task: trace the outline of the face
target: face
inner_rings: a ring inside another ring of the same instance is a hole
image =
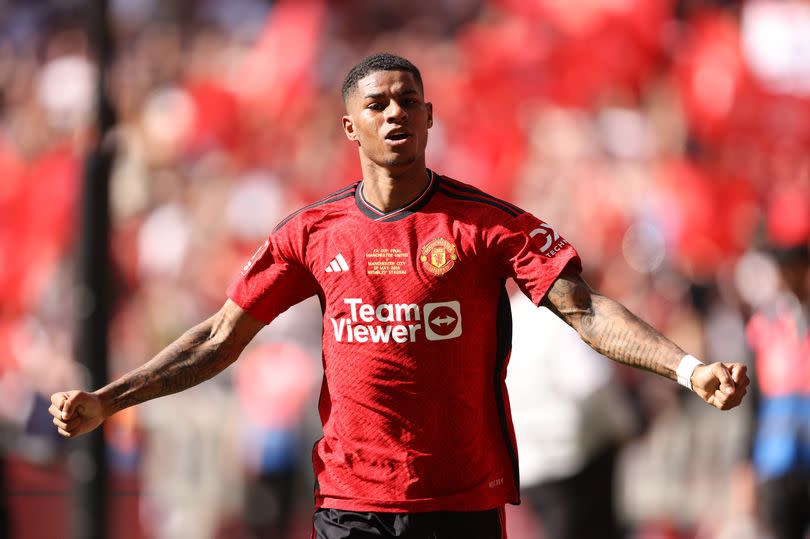
[[[432,126],[432,104],[426,102],[413,75],[405,71],[378,71],[360,79],[353,93],[348,96],[346,105],[347,115],[343,117],[343,125],[347,138],[358,143],[362,160],[366,159],[381,167],[393,170],[406,168],[410,165],[424,163],[428,129]]]

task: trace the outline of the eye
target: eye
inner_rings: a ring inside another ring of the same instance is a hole
[[[373,102],[369,104],[368,104],[366,108],[372,110],[377,111],[384,110],[384,108],[382,104],[378,102]]]

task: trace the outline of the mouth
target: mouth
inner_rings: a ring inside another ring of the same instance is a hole
[[[385,135],[385,139],[386,143],[392,146],[398,146],[403,144],[407,142],[413,136],[406,132],[393,132]]]

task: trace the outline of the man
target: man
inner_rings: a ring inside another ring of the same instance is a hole
[[[620,305],[592,291],[579,275],[580,263],[576,251],[547,224],[512,205],[426,168],[427,135],[433,119],[418,69],[403,58],[381,53],[367,58],[349,71],[342,89],[347,114],[342,118],[344,133],[358,148],[364,179],[298,211],[282,221],[228,289],[229,298],[214,316],[185,333],[148,363],[95,392],[70,391],[53,395],[51,411],[60,433],[68,438],[87,432],[123,408],[186,389],[214,376],[234,361],[257,332],[290,306],[316,294],[323,308],[323,362],[325,374],[319,405],[324,435],[312,451],[316,477],[313,537],[502,537],[505,533],[503,504],[518,502],[518,468],[504,376],[510,348],[511,321],[504,283],[511,277],[536,305],[542,303],[573,327],[591,347],[613,359],[690,384],[701,398],[722,410],[738,405],[748,383],[744,365],[698,362]]]
[[[810,290],[807,285],[810,268],[810,253],[807,244],[783,246],[769,249],[779,269],[779,281],[772,297],[755,311],[747,325],[747,336],[753,352],[758,393],[756,426],[754,435],[752,460],[758,483],[758,506],[761,520],[775,539],[803,539],[810,528]]]

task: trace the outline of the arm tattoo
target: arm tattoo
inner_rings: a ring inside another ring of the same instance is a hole
[[[216,315],[210,319],[190,329],[147,363],[116,380],[99,391],[107,402],[105,406],[109,415],[128,407],[156,398],[182,391],[209,379],[219,373],[236,360],[251,336],[231,336],[232,321]]]
[[[576,330],[585,342],[598,352],[618,362],[650,371],[674,380],[678,362],[685,352],[648,324],[640,319],[619,303],[593,292],[579,276],[562,275],[554,284],[544,300],[543,304]]]

